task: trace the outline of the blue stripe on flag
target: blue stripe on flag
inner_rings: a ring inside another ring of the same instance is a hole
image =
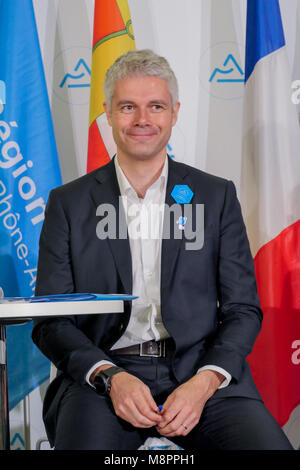
[[[44,216],[44,209],[51,189],[62,184],[44,73],[40,50],[32,0],[22,0],[14,1],[0,0],[0,79],[5,83],[6,103],[0,103],[0,283],[6,296],[20,296],[29,297],[34,295],[38,253],[38,243]],[[7,331],[8,381],[10,410],[49,376],[49,362],[34,345],[31,339],[32,322],[22,326],[8,326]]]
[[[281,17],[279,2],[278,0],[248,0],[247,7],[246,47],[245,68],[245,82],[247,81],[258,61],[265,56],[284,46],[285,42],[284,34]]]

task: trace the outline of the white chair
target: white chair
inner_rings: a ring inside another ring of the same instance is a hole
[[[54,379],[56,376],[57,370],[53,363],[51,363],[50,368],[50,376],[49,383],[51,383]],[[45,437],[41,437],[43,438],[38,439],[36,443],[36,450],[42,450],[41,446],[42,448],[43,443],[49,443],[48,439]]]

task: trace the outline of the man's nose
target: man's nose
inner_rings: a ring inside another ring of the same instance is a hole
[[[147,109],[145,108],[139,108],[136,113],[136,124],[139,125],[146,125],[148,122],[148,116]]]

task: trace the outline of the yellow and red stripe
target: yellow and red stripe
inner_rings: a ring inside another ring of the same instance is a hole
[[[130,50],[135,49],[135,44],[131,18],[127,0],[95,0],[94,17],[93,49],[92,56],[91,85],[89,123],[88,156],[87,161],[87,172],[91,171],[107,163],[110,158],[105,144],[97,123],[97,119],[104,114],[103,102],[105,101],[104,97],[103,86],[105,75],[107,70],[119,56]]]

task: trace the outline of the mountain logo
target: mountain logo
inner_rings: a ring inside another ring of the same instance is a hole
[[[11,441],[10,446],[11,450],[24,450],[25,448],[25,443],[21,435],[17,432],[13,437]]]
[[[236,60],[232,54],[229,54],[223,64],[223,68],[216,67],[210,77],[208,82],[216,81],[219,83],[225,83],[244,82],[244,73]]]
[[[55,56],[53,64],[53,82],[52,84],[54,96],[67,105],[79,106],[78,105],[88,106],[90,98],[91,74],[91,48],[83,46],[74,46],[62,50]]]
[[[225,41],[216,43],[207,48],[201,56],[199,63],[199,79],[203,90],[212,97],[219,100],[238,100],[242,98],[244,93],[244,55],[245,45],[232,41]]]
[[[62,88],[66,85],[69,88],[75,88],[90,87],[90,81],[91,71],[84,60],[84,59],[81,58],[77,63],[74,69],[75,74],[68,73],[65,75],[59,86]],[[82,81],[80,80],[83,79]]]
[[[171,158],[175,158],[175,155],[173,153],[173,149],[170,143],[168,143],[167,146],[168,153]]]

